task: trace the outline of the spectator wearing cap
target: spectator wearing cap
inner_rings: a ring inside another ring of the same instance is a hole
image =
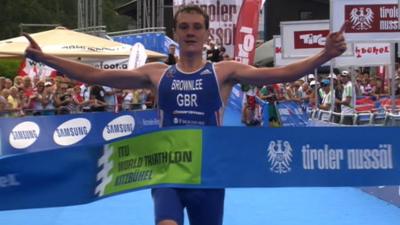
[[[307,75],[307,81],[310,82],[314,80],[315,80],[315,78],[314,74],[311,74]]]
[[[329,79],[323,79],[321,82],[321,89],[324,93],[322,101],[320,106],[319,107],[319,108],[327,111],[331,111],[334,103],[333,92],[335,92],[331,90],[330,85],[331,83]]]
[[[341,80],[343,84],[343,91],[341,101],[338,102],[341,104],[341,112],[343,120],[341,121],[345,124],[353,124],[354,105],[353,100],[356,96],[355,95],[355,90],[351,81],[351,76],[349,72],[350,71],[345,70],[341,72],[340,77]]]
[[[314,80],[310,82],[310,86],[309,91],[307,94],[308,94],[309,102],[311,108],[315,108],[316,106],[316,90],[318,90],[319,86],[318,82],[317,82]]]
[[[341,106],[340,102],[342,97],[342,91],[343,93],[342,86],[341,84],[340,86],[340,81],[335,73],[331,73],[328,77],[333,83],[334,93],[335,97],[335,101],[334,112],[336,112],[340,113],[341,111]],[[336,121],[334,122],[338,122],[340,121]]]
[[[56,113],[55,98],[55,91],[53,83],[49,81],[46,81],[44,84],[45,89],[44,89],[42,101],[43,107],[43,115],[53,115]]]

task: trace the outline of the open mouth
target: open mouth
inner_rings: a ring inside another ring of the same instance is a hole
[[[197,41],[191,40],[186,40],[185,43],[188,44],[193,44],[197,43]]]

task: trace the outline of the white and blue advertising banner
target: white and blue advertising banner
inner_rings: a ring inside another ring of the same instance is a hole
[[[228,99],[227,107],[229,107],[238,111],[241,113],[242,111],[243,105],[244,93],[242,92],[240,84],[236,84],[238,85],[233,86],[230,96]]]
[[[375,41],[381,42],[388,41],[400,41],[399,18],[399,0],[378,0],[380,1],[372,0],[330,0],[330,7],[331,11],[330,15],[331,27],[333,31],[338,31],[345,21],[349,21],[350,24],[346,27],[344,35],[347,41],[353,42],[358,41],[368,41],[366,42]]]
[[[126,44],[133,45],[136,43],[140,43],[144,45],[146,49],[152,50],[158,52],[165,54],[168,54],[168,48],[170,44],[174,44],[177,46],[179,45],[174,41],[164,34],[160,33],[147,33],[143,34],[133,34],[129,35],[113,36],[113,40],[122,43]],[[178,46],[177,52],[179,52],[179,48]]]
[[[159,128],[159,123],[156,110],[147,110],[145,111],[124,112],[118,113],[106,112],[49,116],[39,116],[15,118],[0,118],[0,133],[1,137],[0,148],[0,155],[5,155],[58,149],[73,146],[84,146],[96,144],[103,144],[111,141],[133,136],[145,132]]]
[[[87,203],[106,197],[134,190],[157,187],[208,188],[243,187],[329,187],[352,186],[356,187],[369,186],[400,185],[400,142],[398,138],[399,128],[366,127],[302,128],[278,128],[208,127],[201,128],[189,127],[180,127],[153,131],[104,145],[90,145],[61,149],[57,151],[46,151],[4,156],[0,157],[0,210],[63,206]]]
[[[265,127],[269,127],[269,121],[270,117],[269,106],[270,106],[268,102],[264,101],[261,99],[257,97],[256,99],[256,103],[260,105],[261,109],[262,119],[261,125]]]
[[[305,109],[303,109],[301,105],[294,101],[278,101],[276,105],[281,124],[285,127],[304,127],[308,126],[309,122],[309,119],[307,113]]]

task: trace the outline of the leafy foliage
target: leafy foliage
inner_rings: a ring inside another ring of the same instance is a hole
[[[19,25],[21,24],[57,24],[74,30],[77,26],[77,12],[78,0],[2,0],[0,10],[0,40],[2,40],[19,36],[21,31]],[[114,9],[118,6],[127,2],[127,0],[103,0],[103,22],[106,26],[108,32],[113,31],[127,30],[128,24],[132,22],[130,18],[126,16],[121,16],[116,13]],[[20,60],[0,60],[0,76],[14,77],[19,65]],[[24,27],[23,32],[33,33],[51,29],[48,27]]]
[[[77,11],[78,0],[1,0],[2,5],[0,8],[0,40],[14,37],[20,34],[19,24],[23,23],[28,24],[59,24],[68,28],[73,29],[77,27]],[[103,0],[103,22],[107,27],[107,31],[114,31],[125,30],[130,22],[132,22],[129,17],[118,15],[113,9],[122,4],[127,2],[127,0]],[[30,27],[23,30],[30,33],[32,33],[50,29],[47,27]]]
[[[13,79],[14,75],[15,76],[20,64],[20,60],[1,60],[0,65],[0,76],[9,77],[7,78]]]

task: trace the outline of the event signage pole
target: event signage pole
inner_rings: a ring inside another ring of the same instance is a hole
[[[397,26],[398,24],[397,28],[400,32],[400,16],[398,16],[398,22]],[[400,11],[400,0],[398,0],[398,7],[397,10],[399,14]]]
[[[357,84],[355,72],[354,66],[350,66],[351,80],[351,81],[353,85],[352,92],[352,97],[351,102],[352,100],[352,105],[354,108],[354,113],[356,113],[356,106],[357,90]],[[353,122],[355,122],[354,120]]]
[[[395,43],[391,43],[391,49],[393,50],[391,54],[391,64],[390,68],[391,78],[391,103],[392,110],[393,114],[395,111],[394,111],[396,106],[395,99],[395,87],[396,89],[395,80],[395,75],[396,71],[395,64],[396,53],[394,53],[395,49]],[[397,15],[398,17],[397,30],[400,31],[400,17],[398,13],[400,12],[400,0],[398,0]]]
[[[317,108],[319,107],[318,94],[319,96],[318,91],[318,75],[319,77],[318,72],[318,68],[316,68],[314,69],[315,83],[315,87],[314,85],[315,93],[315,107]]]
[[[335,93],[334,93],[335,91],[333,81],[333,76],[334,72],[333,70],[334,66],[335,62],[334,64],[334,58],[331,62],[330,67],[330,86],[331,98],[331,102],[332,102],[331,106],[329,110],[332,112],[334,112],[335,102]]]
[[[392,113],[395,113],[396,106],[395,99],[395,87],[395,60],[396,54],[394,48],[395,50],[395,42],[393,42],[390,44],[391,48],[391,60],[389,68],[390,68],[389,74],[390,72],[391,92],[391,105]]]

